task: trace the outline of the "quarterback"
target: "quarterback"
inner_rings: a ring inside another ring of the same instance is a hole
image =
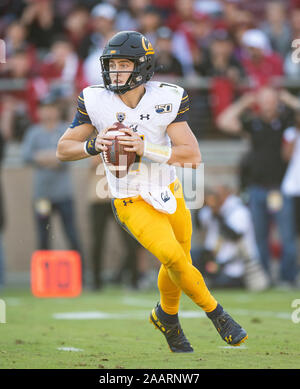
[[[163,333],[172,352],[193,352],[193,348],[183,332],[178,317],[180,297],[183,291],[199,307],[204,310],[224,341],[231,345],[239,346],[248,336],[246,332],[223,308],[210,293],[200,272],[193,266],[190,254],[192,230],[192,225],[190,212],[185,203],[181,184],[176,175],[175,165],[196,168],[202,160],[198,143],[187,122],[187,115],[189,108],[189,97],[185,90],[179,86],[150,80],[154,73],[155,65],[155,52],[151,44],[142,34],[132,31],[124,31],[118,33],[109,40],[100,58],[104,85],[96,85],[85,88],[78,97],[78,108],[73,122],[58,142],[57,157],[63,161],[73,161],[99,154],[103,159],[110,191],[113,197],[112,208],[115,216],[120,225],[157,258],[161,264],[158,279],[160,300],[150,315],[150,322]],[[108,132],[116,121],[122,122],[125,128],[121,129],[122,135],[117,137],[127,152],[135,152],[137,157],[125,178],[117,178],[106,165],[104,156],[112,142],[112,137]],[[95,129],[98,136],[93,138]],[[154,166],[149,174],[149,166]]]

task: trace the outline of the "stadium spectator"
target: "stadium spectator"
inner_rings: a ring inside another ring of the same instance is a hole
[[[239,1],[235,1],[226,0],[222,1],[222,5],[221,22],[223,25],[222,27],[226,29],[231,33],[236,29],[237,25],[239,25],[242,23],[249,23],[249,19],[252,19],[251,15]]]
[[[0,3],[0,36],[6,35],[5,34],[5,32],[10,24],[19,19],[26,5],[24,0],[2,0]]]
[[[282,58],[285,58],[290,49],[291,39],[291,28],[289,24],[287,19],[286,8],[286,4],[277,0],[278,1],[272,1],[266,4],[266,18],[263,22],[260,27],[262,31],[266,33],[270,41],[272,49],[276,52],[279,53]]]
[[[6,137],[10,139],[21,140],[24,133],[30,124],[37,121],[37,105],[38,99],[43,97],[47,90],[47,84],[39,77],[35,73],[30,53],[25,49],[18,51],[9,57],[3,66],[0,74],[1,78],[12,81],[7,86],[7,92],[4,88],[1,98],[2,124],[2,130]],[[10,89],[14,82],[16,89]]]
[[[219,29],[220,30],[215,30],[212,36],[208,51],[204,51],[200,62],[195,64],[195,69],[201,76],[210,77],[225,77],[238,84],[245,75],[243,67],[234,54],[234,45],[227,31]]]
[[[195,8],[195,0],[175,0],[175,8],[171,13],[166,21],[166,25],[172,29],[174,31],[176,31],[180,25],[184,22],[187,22],[192,20],[194,16]]]
[[[180,62],[173,53],[173,35],[172,31],[167,27],[162,27],[157,30],[156,49],[156,64],[157,66],[156,75],[159,75],[175,77],[183,77],[183,70]]]
[[[249,162],[250,178],[248,190],[250,211],[252,215],[260,258],[266,271],[270,274],[269,229],[271,220],[276,223],[281,240],[282,250],[280,274],[280,283],[294,285],[297,269],[297,257],[294,222],[294,209],[292,200],[282,192],[281,185],[286,169],[286,164],[282,157],[281,148],[284,130],[291,125],[294,106],[286,97],[286,93],[282,95],[273,89],[265,87],[255,93],[246,94],[222,112],[217,121],[218,128],[231,134],[238,134],[245,130],[250,138],[251,146],[251,158]],[[249,110],[256,104],[256,109]],[[285,103],[290,104],[288,108]]]
[[[223,7],[223,15],[224,20],[227,24],[227,26],[230,30],[237,23],[239,23],[239,20],[243,22],[250,19],[255,21],[255,24],[261,22],[264,17],[266,2],[249,0],[221,0]]]
[[[61,219],[64,231],[68,239],[71,249],[75,250],[82,254],[75,220],[75,212],[71,176],[68,165],[61,162],[56,158],[56,147],[59,139],[68,125],[60,120],[60,110],[55,102],[46,99],[40,103],[38,111],[39,118],[39,122],[28,130],[25,136],[23,144],[23,156],[24,162],[31,165],[34,170],[33,193],[33,201],[34,215],[37,231],[37,245],[38,249],[47,250],[51,248],[50,234],[51,228],[51,218],[54,213],[58,213]]]
[[[117,13],[115,26],[117,31],[128,30],[139,30],[139,16],[147,6],[151,6],[152,3],[151,0],[128,0],[127,8],[125,7]]]
[[[80,52],[80,57],[86,59],[89,55],[93,55],[93,54],[97,49],[100,57],[101,53],[99,52],[104,46],[107,41],[111,35],[115,33],[115,21],[117,13],[116,8],[111,5],[106,3],[102,3],[95,6],[91,11],[91,31],[87,37],[82,41]]]
[[[213,36],[214,28],[214,22],[211,17],[206,14],[202,14],[197,12],[195,12],[193,19],[189,22],[183,23],[181,26],[182,29],[186,31],[188,39],[191,40],[191,45],[195,45],[199,49],[208,49],[212,40]],[[195,59],[195,54],[194,57]]]
[[[242,59],[242,58],[245,53],[245,49],[243,43],[243,38],[244,34],[246,31],[254,28],[252,21],[240,20],[241,21],[237,22],[231,30],[229,30],[229,34],[231,37],[234,43],[234,49],[235,55],[241,63]]]
[[[237,22],[240,9],[240,5],[238,1],[228,1],[224,0],[226,1],[222,1],[222,18],[227,28],[229,28]]]
[[[65,20],[70,13],[71,13],[74,8],[77,8],[77,4],[78,6],[82,6],[84,5],[90,8],[90,4],[95,3],[95,1],[99,1],[97,0],[54,0],[55,13],[61,20]]]
[[[152,6],[147,6],[146,8],[141,11],[138,17],[139,27],[138,26],[139,32],[140,32],[148,39],[152,42],[152,45],[156,45],[157,33],[157,29],[161,26],[162,20],[161,15],[159,9]]]
[[[300,178],[299,174],[300,170],[300,111],[297,111],[295,117],[295,124],[292,126],[286,129],[283,135],[283,157],[288,163],[288,167],[282,183],[282,190],[284,194],[293,198],[295,205],[295,219],[297,231],[298,236],[300,237]]]
[[[174,33],[173,38],[173,52],[181,63],[184,71],[185,76],[195,75],[195,71],[194,66],[196,62],[199,62],[199,58],[202,56],[203,50],[207,49],[210,43],[213,26],[211,19],[206,15],[195,12],[189,19],[181,22]],[[179,46],[181,50],[178,50]]]
[[[279,54],[273,52],[268,37],[261,30],[255,29],[250,29],[245,32],[242,37],[242,42],[245,49],[244,54],[242,57],[242,63],[250,83],[250,87],[257,88],[273,83],[276,77],[281,77],[284,75],[283,66],[283,61]]]
[[[17,52],[27,50],[31,55],[32,61],[32,65],[35,66],[35,61],[37,61],[35,47],[27,41],[27,31],[25,27],[17,21],[16,21],[8,26],[4,39],[6,46],[6,59],[13,55]]]
[[[85,43],[90,33],[89,23],[90,17],[89,10],[83,6],[80,6],[73,8],[71,12],[67,16],[64,25],[65,32],[68,39],[72,44],[75,49],[78,56],[82,59],[84,59],[86,55],[86,50]]]
[[[298,9],[300,8],[300,0],[290,0],[290,5],[291,11],[295,11],[293,10]]]
[[[44,59],[41,65],[40,72],[41,77],[47,82],[49,91],[50,90],[57,88],[61,89],[63,95],[73,97],[74,92],[76,94],[87,85],[83,71],[83,65],[75,52],[71,43],[63,36],[56,39],[51,46],[49,53]]]
[[[220,19],[223,11],[223,6],[221,2],[222,1],[214,0],[196,0],[195,7],[196,11],[209,15],[215,19]]]
[[[103,49],[108,39],[116,33],[115,28],[115,24],[117,12],[115,8],[109,4],[99,4],[93,8],[91,13],[93,24],[93,31],[88,38],[88,40],[83,40],[83,47],[86,47],[86,56],[83,66],[83,70],[85,79],[89,85],[99,84],[102,83],[102,79],[99,60]]]
[[[236,96],[236,88],[241,82],[245,75],[244,69],[239,61],[234,54],[234,45],[227,31],[219,29],[214,31],[208,50],[203,51],[201,61],[195,64],[195,69],[197,73],[204,77],[209,77],[213,78],[210,91],[211,107],[213,113],[213,117],[216,118],[226,107],[232,103]]]
[[[164,20],[165,20],[168,18],[172,11],[174,11],[175,7],[174,0],[152,0],[152,4],[156,7],[160,9],[162,15]]]
[[[28,41],[32,43],[39,51],[42,56],[45,54],[50,47],[55,36],[60,34],[63,32],[63,28],[62,23],[55,10],[53,0],[30,0],[25,8],[21,17],[20,22],[26,26],[28,30]]]
[[[239,197],[228,187],[224,185],[219,185],[206,191],[205,206],[198,213],[198,218],[201,230],[204,230],[204,240],[203,245],[198,248],[193,249],[191,253],[194,265],[207,277],[212,288],[220,287],[222,288],[245,287],[254,290],[260,290],[266,288],[269,283],[260,264],[258,248],[256,244],[254,230],[250,212]]]

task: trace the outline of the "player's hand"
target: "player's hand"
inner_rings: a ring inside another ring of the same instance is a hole
[[[121,144],[128,147],[124,147],[124,150],[127,151],[132,152],[136,152],[137,155],[142,156],[144,152],[144,142],[132,129],[128,128],[120,128],[119,130],[120,132],[124,132],[124,136],[118,136],[119,144]]]
[[[108,146],[112,145],[112,141],[110,140],[114,139],[114,136],[108,135],[107,134],[108,130],[117,128],[115,127],[117,126],[112,126],[105,128],[102,132],[98,134],[96,138],[95,145],[96,150],[101,152],[103,151],[107,151],[108,149],[107,145]]]

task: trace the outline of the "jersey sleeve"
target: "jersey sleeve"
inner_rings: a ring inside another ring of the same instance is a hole
[[[190,107],[189,97],[186,91],[184,90],[181,100],[181,101],[177,114],[176,118],[174,119],[172,123],[187,121],[189,116],[188,114]]]
[[[77,100],[77,111],[73,121],[71,125],[70,124],[70,128],[73,128],[79,126],[83,124],[92,124],[92,123],[88,114],[85,106],[83,92],[81,92]]]

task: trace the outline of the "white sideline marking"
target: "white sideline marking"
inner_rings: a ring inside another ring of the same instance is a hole
[[[229,346],[219,346],[219,348],[228,349],[246,349],[248,348],[244,345],[238,346],[233,346],[227,345]]]
[[[64,351],[71,351],[76,352],[85,351],[82,349],[71,347],[60,347],[58,348],[57,349],[57,350]]]
[[[238,315],[246,316],[250,315],[254,315],[262,317],[268,317],[284,319],[291,319],[291,314],[287,312],[281,312],[263,311],[255,310],[237,309],[233,309],[229,311],[231,312]]]
[[[98,319],[96,320],[111,319],[136,319],[143,320],[149,316],[150,311],[138,311],[126,313],[110,313],[99,311],[88,311],[84,312],[76,312],[56,313],[52,314],[54,319],[63,320],[91,320]],[[247,316],[268,317],[289,320],[291,319],[291,315],[287,312],[282,312],[262,311],[252,310],[232,309],[228,311],[233,315]],[[185,318],[206,318],[206,314],[202,311],[180,311],[179,313],[180,317]]]
[[[6,303],[7,306],[17,306],[21,304],[21,299],[13,297],[5,297],[4,299]]]
[[[145,317],[145,312],[126,313],[124,314],[109,313],[98,311],[93,311],[89,312],[75,312],[61,313],[57,313],[53,314],[53,318],[61,320],[83,320],[104,319],[144,319]]]

